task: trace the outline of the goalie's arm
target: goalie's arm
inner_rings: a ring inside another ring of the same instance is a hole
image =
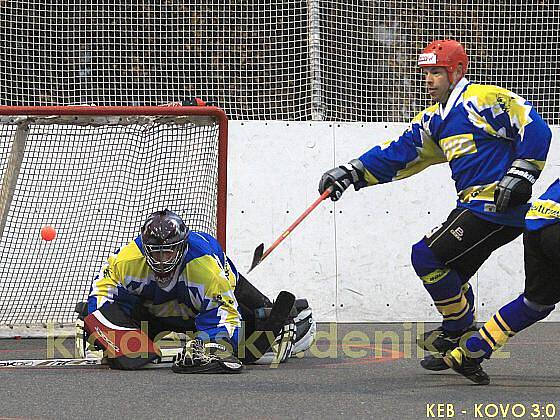
[[[195,318],[196,338],[187,342],[172,368],[175,373],[187,374],[192,373],[237,373],[241,371],[243,364],[236,356],[239,343],[239,332],[241,325],[241,318],[232,285],[228,280],[227,275],[222,272],[216,274],[215,270],[209,270],[205,273],[214,273],[209,280],[203,282],[209,286],[204,289],[203,298],[198,309],[199,313]]]
[[[239,341],[239,330],[241,326],[241,315],[238,309],[238,304],[234,292],[234,281],[224,271],[223,267],[214,257],[206,258],[195,266],[196,270],[188,270],[188,277],[196,284],[201,298],[192,302],[196,312],[195,323],[198,337],[205,341],[227,340],[236,348]]]

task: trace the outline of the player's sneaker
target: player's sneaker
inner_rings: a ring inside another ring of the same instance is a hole
[[[444,354],[448,351],[457,347],[460,339],[463,334],[471,330],[475,331],[478,330],[474,326],[462,331],[456,332],[451,332],[444,330],[441,326],[436,329],[426,332],[421,336],[417,336],[417,345],[421,348],[428,351],[436,353]]]
[[[446,364],[456,372],[479,385],[487,385],[491,382],[489,376],[485,373],[480,364],[474,359],[467,356],[465,352],[461,347],[457,347],[448,353],[443,359]]]
[[[420,362],[421,367],[427,370],[434,371],[441,371],[446,370],[450,368],[443,360],[443,355],[438,353],[434,354],[430,354],[425,356]]]
[[[463,331],[450,333],[450,332],[444,330],[441,326],[434,330],[429,331],[423,334],[423,336],[417,338],[417,342],[418,346],[435,354],[426,355],[420,363],[423,368],[432,371],[440,371],[449,369],[449,366],[444,362],[443,357],[446,353],[458,347],[460,339],[465,333],[470,332],[478,331],[478,328],[474,324]]]

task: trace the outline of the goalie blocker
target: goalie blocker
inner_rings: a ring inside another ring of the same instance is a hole
[[[88,315],[85,303],[79,303],[76,307],[79,317],[76,324],[76,353],[78,357],[105,357],[110,367],[118,369],[137,369],[160,358],[161,352],[158,345],[168,346],[170,343],[176,347],[180,342],[176,334],[154,341],[167,328],[155,319],[148,320],[146,332],[141,329],[139,318],[149,318],[145,315],[132,318],[123,313],[119,306],[113,305]],[[293,295],[282,291],[272,308],[259,308],[254,315],[257,320],[245,336],[249,336],[255,331],[270,331],[263,333],[253,342],[249,352],[245,351],[241,358],[246,363],[268,364],[285,362],[290,356],[306,351],[313,342],[316,329],[311,310],[306,299],[299,299],[294,303]],[[207,365],[209,358],[216,363],[202,368],[192,359],[194,343],[187,343],[184,348],[177,347],[176,350],[183,362],[195,366],[197,371],[216,372],[216,364],[231,372],[236,359],[226,365],[216,359],[214,352],[229,357],[220,346],[215,348],[195,346],[194,359],[203,359]],[[84,324],[86,320],[88,325],[84,330]],[[202,350],[205,356],[200,356]],[[172,349],[166,348],[167,352]]]

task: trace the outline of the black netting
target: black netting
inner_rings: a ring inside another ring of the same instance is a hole
[[[556,1],[501,0],[495,1],[392,0],[222,1],[189,1],[181,0],[117,2],[113,0],[29,2],[5,0],[0,2],[0,102],[6,105],[42,105],[88,103],[103,105],[153,105],[198,96],[222,107],[231,119],[258,119],[405,122],[429,103],[415,60],[422,48],[435,38],[453,37],[463,42],[471,58],[469,77],[476,82],[497,84],[512,90],[532,101],[551,124],[560,123],[560,99],[558,59],[560,3]]]

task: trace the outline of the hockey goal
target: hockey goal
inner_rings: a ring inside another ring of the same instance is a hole
[[[92,280],[108,255],[135,237],[142,223],[149,214],[159,209],[168,208],[182,216],[191,229],[204,231],[215,235],[225,249],[227,122],[226,114],[218,108],[206,106],[194,107],[175,106],[137,107],[67,106],[63,107],[0,107],[0,165],[2,177],[0,196],[0,333],[4,336],[20,336],[47,335],[46,327],[63,328],[75,320],[74,305],[86,298]],[[40,231],[43,225],[51,225],[58,231],[55,240],[48,242],[41,240]]]

